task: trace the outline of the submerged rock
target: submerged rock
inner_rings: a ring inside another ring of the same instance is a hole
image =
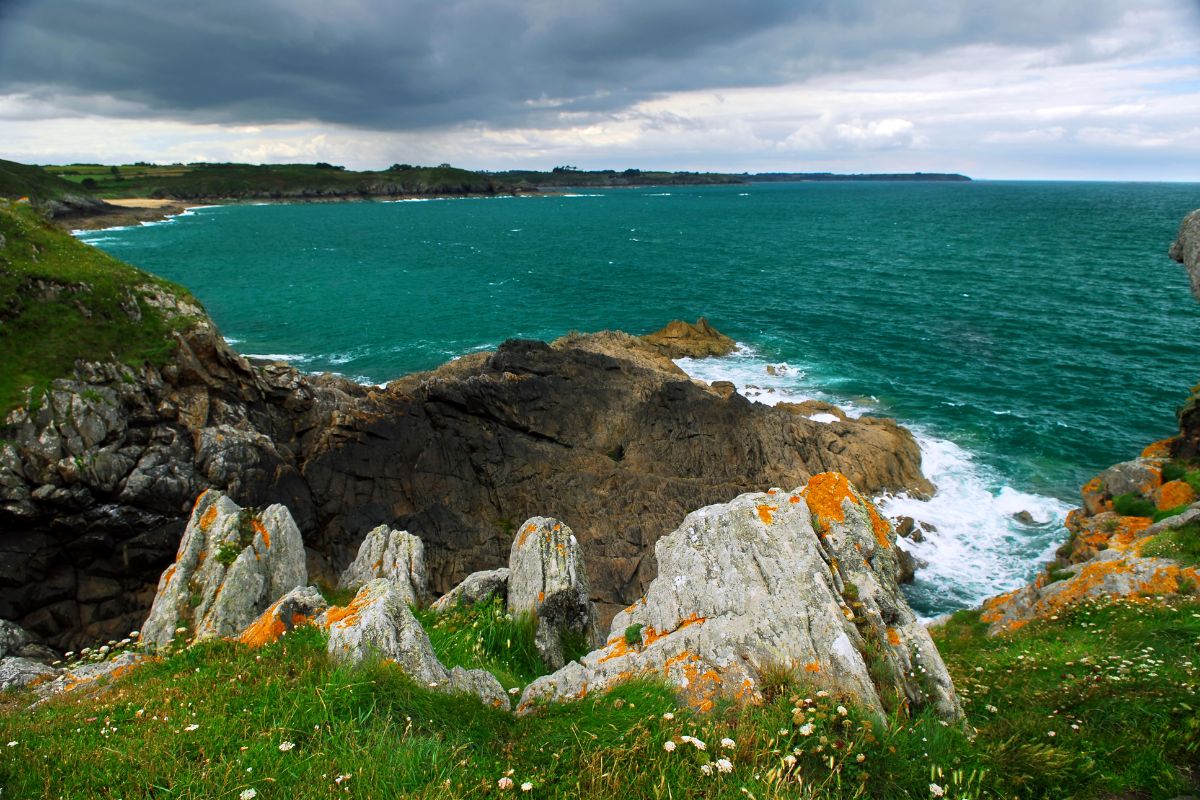
[[[450,610],[458,606],[468,607],[493,597],[507,598],[510,570],[506,567],[493,570],[488,570],[472,573],[459,584],[432,604],[432,608],[440,613]]]
[[[510,614],[532,614],[536,622],[536,647],[544,662],[553,670],[564,665],[563,637],[575,634],[592,647],[599,643],[595,609],[590,599],[590,592],[583,560],[578,541],[569,527],[557,520],[543,517],[533,517],[520,526],[510,549],[507,608]]]
[[[356,589],[375,579],[385,578],[393,582],[410,604],[424,605],[429,602],[428,578],[425,563],[424,547],[420,539],[406,531],[394,530],[386,525],[380,525],[369,532],[364,539],[355,559],[342,575],[338,587]]]
[[[643,598],[616,616],[605,646],[528,686],[517,709],[528,713],[540,702],[568,700],[603,690],[637,675],[658,674],[677,687],[689,704],[706,711],[721,696],[750,701],[762,700],[762,672],[780,666],[798,671],[816,686],[849,697],[882,715],[885,697],[898,693],[908,705],[933,707],[946,720],[960,720],[962,713],[949,676],[929,636],[905,602],[895,582],[897,567],[891,528],[841,475],[816,475],[803,491],[744,494],[729,503],[705,507],[688,515],[676,530],[659,540],[655,548],[659,571]]]
[[[148,617],[141,628],[141,640],[153,647],[163,647],[175,638],[177,625],[187,628],[187,635],[195,640],[239,634],[271,604],[291,590],[306,583],[305,553],[300,534],[288,510],[278,504],[259,512],[243,509],[219,491],[209,490],[196,501],[190,521],[179,546],[176,561],[164,571]]]

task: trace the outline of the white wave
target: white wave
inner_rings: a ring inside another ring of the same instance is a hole
[[[557,196],[564,197],[568,197],[572,198],[581,197],[601,197],[604,195],[597,193],[564,193]]]
[[[672,196],[672,193],[668,192],[662,192],[658,193],[648,193],[644,196],[660,197],[658,196]]]
[[[244,357],[255,359],[270,361],[283,361],[291,363],[304,363],[314,360],[313,356],[302,354],[272,353],[265,354],[251,353],[246,353]]]
[[[227,345],[232,346],[241,343],[242,340],[226,336],[224,338]]]
[[[917,572],[917,582],[908,590],[915,604],[938,613],[956,608],[974,606],[989,597],[1025,583],[1063,537],[1062,523],[1071,506],[1061,500],[1018,490],[956,443],[929,433],[918,424],[905,423],[914,433],[922,454],[922,471],[938,490],[928,502],[902,494],[876,497],[882,513],[893,519],[903,516],[937,527],[919,543],[903,540],[901,546],[929,564]],[[849,403],[810,384],[805,368],[787,363],[771,363],[747,345],[740,345],[732,355],[723,358],[677,359],[675,363],[691,376],[708,382],[723,380],[732,382],[739,393],[754,401],[770,405],[816,399],[837,405],[851,417],[882,410],[866,399]],[[1036,524],[1031,526],[1017,522],[1014,515],[1027,510]],[[835,414],[819,413],[809,417],[820,422],[836,421]]]

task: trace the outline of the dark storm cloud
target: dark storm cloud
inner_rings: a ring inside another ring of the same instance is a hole
[[[1005,3],[912,0],[878,3],[861,0],[587,0],[422,0],[248,0],[182,3],[141,0],[59,0],[55,2],[0,1],[0,94],[20,94],[65,111],[242,123],[312,120],[383,129],[475,123],[493,127],[555,123],[565,115],[608,113],[666,91],[778,85],[841,68],[883,66],[955,46],[978,44],[1045,46],[1078,43],[1083,35],[1114,25],[1122,8],[1116,0],[1011,0]],[[1070,57],[1087,58],[1077,46]]]

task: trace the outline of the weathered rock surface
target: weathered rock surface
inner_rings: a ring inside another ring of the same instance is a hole
[[[568,337],[553,344],[509,340],[492,353],[469,355],[434,372],[408,376],[382,389],[359,386],[333,376],[305,376],[283,364],[253,366],[229,349],[200,310],[201,322],[180,336],[175,357],[164,367],[80,363],[73,380],[56,381],[40,406],[12,412],[0,434],[0,614],[65,650],[123,635],[143,620],[160,573],[173,557],[195,496],[214,487],[248,508],[281,502],[291,510],[324,580],[332,583],[356,555],[362,532],[383,524],[408,531],[423,540],[431,592],[443,594],[471,573],[505,563],[514,522],[541,513],[570,521],[584,551],[591,588],[603,621],[641,594],[655,572],[652,545],[689,511],[767,485],[797,486],[821,470],[841,470],[865,491],[933,491],[920,472],[920,451],[910,434],[890,420],[859,419],[823,425],[786,408],[766,407],[691,380],[651,343],[618,332]]]
[[[507,597],[510,570],[506,567],[493,570],[486,570],[472,573],[459,584],[432,604],[432,608],[440,613],[458,606],[471,606],[490,598],[498,596],[503,598]]]
[[[1186,216],[1182,222],[1176,239],[1171,246],[1169,252],[1169,257],[1185,266],[1189,274],[1191,285],[1191,291],[1196,298],[1200,300],[1200,209],[1196,209]]]
[[[659,571],[643,598],[616,616],[606,646],[529,685],[517,709],[526,713],[542,702],[574,699],[644,673],[663,675],[698,709],[710,709],[718,696],[760,700],[762,670],[780,665],[799,670],[817,686],[848,697],[882,714],[884,696],[896,690],[913,706],[932,706],[947,721],[963,717],[951,680],[928,634],[907,605],[897,587],[894,535],[887,524],[841,475],[817,475],[803,491],[744,494],[729,503],[705,507],[688,515],[680,526],[655,544]],[[876,686],[866,663],[871,649],[878,653],[883,685]]]
[[[673,321],[660,330],[640,337],[645,341],[670,358],[723,356],[732,353],[736,348],[736,341],[714,329],[705,317],[700,317],[695,324],[677,320]]]
[[[22,647],[29,643],[29,634],[19,626],[7,620],[0,619],[0,657],[18,654]]]
[[[260,512],[243,509],[219,491],[211,490],[198,497],[173,564],[164,571],[148,617],[141,628],[141,640],[153,647],[163,647],[175,638],[176,626],[187,627],[189,637],[195,640],[239,634],[278,598],[307,582],[303,544],[300,533],[287,509],[275,504]]]
[[[364,539],[355,559],[342,575],[338,587],[356,589],[375,579],[385,578],[396,584],[397,590],[407,597],[406,603],[424,605],[429,603],[428,577],[425,564],[424,547],[419,538],[405,531],[394,530],[385,525],[380,525],[369,532]]]
[[[599,644],[596,611],[590,599],[591,594],[578,541],[569,527],[557,520],[543,517],[533,517],[520,526],[510,549],[507,609],[512,614],[531,613],[536,620],[536,647],[544,662],[552,669],[560,668],[565,662],[562,640],[564,635],[573,634],[582,637],[593,647]]]
[[[386,660],[394,663],[414,681],[451,693],[466,692],[476,695],[486,704],[509,708],[508,697],[495,677],[486,671],[457,668],[451,673],[440,663],[424,630],[409,608],[402,591],[388,579],[377,579],[363,586],[349,606],[330,608],[316,623],[329,631],[328,651],[333,658],[350,663],[358,663],[369,660]]]
[[[23,688],[36,682],[43,682],[53,679],[59,671],[38,661],[16,656],[10,656],[0,659],[0,691]]]

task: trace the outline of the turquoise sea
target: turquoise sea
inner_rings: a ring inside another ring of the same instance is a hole
[[[833,400],[853,411],[893,415],[919,433],[926,471],[940,491],[929,504],[902,497],[881,499],[886,511],[930,521],[938,530],[913,550],[930,564],[909,591],[915,607],[929,615],[969,604],[1025,581],[1064,535],[1061,521],[1090,475],[1174,431],[1174,410],[1200,376],[1200,305],[1190,300],[1184,270],[1165,256],[1181,218],[1200,203],[1200,185],[1020,182],[797,184],[608,190],[557,196],[371,203],[208,207],[156,224],[79,235],[132,264],[187,285],[203,301],[225,334],[243,353],[283,357],[307,371],[334,370],[365,382],[381,382],[514,337],[554,338],[572,329],[648,332],[675,318],[705,316],[744,345],[734,357],[682,363],[697,377],[732,379],[745,394],[765,403],[807,396]],[[1039,523],[1023,526],[1010,515],[1025,510]]]

